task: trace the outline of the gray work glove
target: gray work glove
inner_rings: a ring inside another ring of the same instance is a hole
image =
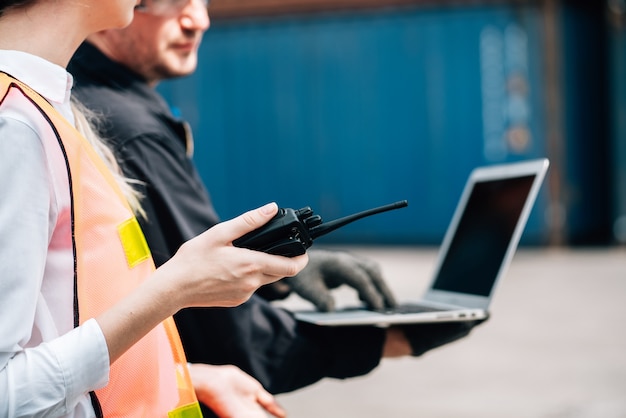
[[[331,311],[335,309],[335,302],[330,290],[343,285],[350,286],[358,292],[359,297],[369,308],[382,309],[396,306],[396,302],[394,297],[383,278],[379,265],[374,261],[345,252],[339,251],[317,250],[308,250],[309,261],[307,266],[296,276],[284,279],[280,283],[288,286],[290,290],[312,303],[319,311]]]
[[[400,326],[411,346],[413,356],[420,356],[428,351],[452,342],[467,336],[472,330],[476,326],[486,321],[488,317],[484,319],[472,321],[446,322],[432,323],[414,324],[404,325]]]

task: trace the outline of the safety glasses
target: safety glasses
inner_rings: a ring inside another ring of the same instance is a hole
[[[142,0],[135,10],[144,13],[146,13],[158,16],[171,16],[179,14],[190,2],[198,2],[208,9],[210,1],[208,0]]]

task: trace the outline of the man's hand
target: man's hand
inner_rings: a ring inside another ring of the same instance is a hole
[[[382,309],[395,306],[396,302],[394,297],[383,278],[380,268],[376,262],[341,251],[309,250],[309,264],[294,277],[286,278],[277,283],[287,285],[289,289],[315,305],[319,311],[332,311],[335,307],[335,302],[330,290],[343,285],[350,286],[358,292],[359,298],[371,309]]]
[[[270,393],[265,390],[259,382],[236,367],[231,365],[218,366],[203,364],[191,364],[189,369],[198,400],[211,409],[220,418],[242,417],[251,418],[266,418],[268,413],[275,417],[280,418],[286,417],[286,413],[278,404]]]
[[[396,357],[404,355],[420,356],[428,351],[460,339],[467,336],[472,330],[476,326],[486,321],[487,319],[471,321],[410,324],[393,327],[388,330],[387,337],[383,354],[384,357]]]

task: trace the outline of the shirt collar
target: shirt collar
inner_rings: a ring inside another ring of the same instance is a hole
[[[71,75],[62,67],[37,56],[22,51],[6,50],[0,50],[0,70],[9,74],[24,83],[37,92],[47,100],[69,120],[73,121],[72,113],[70,107],[70,98],[73,79]]]
[[[84,42],[75,53],[68,66],[68,70],[73,74],[78,97],[81,98],[80,88],[95,85],[109,88],[114,91],[119,91],[132,97],[132,101],[142,105],[147,110],[169,120],[179,120],[173,116],[167,103],[154,87],[149,86],[144,78],[127,67],[110,59],[96,47],[88,42]]]
[[[68,66],[68,70],[74,75],[76,85],[79,86],[96,82],[100,85],[106,86],[114,90],[127,91],[131,91],[133,95],[139,95],[144,102],[143,104],[154,111],[156,106],[160,112],[163,108],[168,109],[167,105],[153,87],[149,86],[144,78],[127,67],[110,59],[96,47],[87,41],[82,44],[75,53]]]

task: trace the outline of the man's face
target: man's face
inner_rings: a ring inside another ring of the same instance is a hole
[[[146,0],[142,2],[142,7],[137,9],[132,23],[122,30],[107,31],[103,35],[110,57],[141,75],[151,84],[155,84],[162,80],[187,75],[195,71],[197,64],[197,52],[204,32],[209,28],[210,22],[207,9],[208,2],[204,0]]]

